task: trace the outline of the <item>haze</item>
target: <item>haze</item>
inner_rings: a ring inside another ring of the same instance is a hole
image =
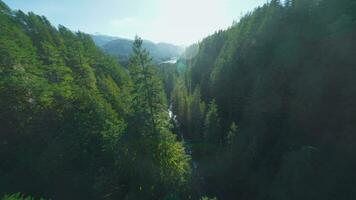
[[[167,42],[182,45],[188,45],[198,41],[220,29],[225,29],[231,25],[234,20],[238,20],[241,16],[266,2],[266,0],[74,0],[5,0],[4,2],[14,9],[19,9],[27,12],[32,11],[38,14],[46,16],[53,24],[61,24],[75,31],[79,30],[91,34],[98,33],[106,35],[117,36],[127,38],[133,38],[136,34],[144,38],[157,42]]]

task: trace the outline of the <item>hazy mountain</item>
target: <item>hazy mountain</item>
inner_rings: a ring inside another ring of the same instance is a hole
[[[96,35],[91,35],[92,38],[97,46],[101,47],[109,42],[114,40],[119,39],[119,37],[109,36],[98,34],[94,34]]]
[[[104,51],[118,58],[121,64],[126,65],[128,61],[128,58],[132,51],[133,40],[116,37],[101,35],[92,35],[92,37],[97,46],[101,47]],[[172,59],[180,56],[183,51],[183,47],[167,43],[155,43],[148,40],[144,40],[143,47],[147,49],[155,62],[160,62]]]

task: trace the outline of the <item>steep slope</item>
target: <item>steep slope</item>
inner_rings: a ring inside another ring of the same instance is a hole
[[[151,75],[142,82],[141,57],[136,55],[129,66],[137,71],[129,73],[113,59],[97,48],[90,36],[80,32],[74,33],[62,26],[54,28],[45,17],[30,13],[26,14],[21,11],[12,11],[0,0],[0,154],[0,197],[6,194],[20,192],[27,195],[41,196],[48,199],[162,199],[167,197],[186,198],[184,192],[189,176],[189,157],[185,154],[182,144],[176,141],[175,135],[170,131],[170,125],[164,93],[156,68],[146,58],[144,70]],[[142,88],[150,91],[151,108],[147,108],[147,98]],[[141,45],[135,45],[137,55],[144,53]],[[158,127],[152,130],[149,120],[155,121]]]
[[[188,70],[182,73],[172,93],[173,110],[178,115],[181,131],[190,139],[193,146],[193,159],[200,161],[200,173],[204,178],[206,192],[221,199],[325,199],[329,198],[350,199],[356,195],[352,181],[356,176],[353,170],[356,166],[354,154],[356,145],[356,95],[355,91],[356,79],[356,3],[352,0],[290,0],[283,3],[274,0],[248,14],[226,31],[219,32],[203,40],[199,45],[199,52],[193,59],[187,60]]]

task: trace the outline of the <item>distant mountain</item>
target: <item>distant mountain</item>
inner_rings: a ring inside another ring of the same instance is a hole
[[[114,56],[118,59],[121,64],[127,65],[129,57],[132,51],[133,40],[116,37],[101,35],[92,35],[92,37],[97,46],[103,49],[105,52]],[[153,58],[154,62],[158,62],[157,63],[169,60],[179,57],[183,51],[183,47],[182,47],[167,43],[155,43],[144,39],[143,47],[147,49],[150,53]]]
[[[118,37],[109,36],[103,35],[99,35],[100,34],[96,35],[91,35],[92,38],[97,46],[101,47],[111,41],[118,39],[121,39]]]

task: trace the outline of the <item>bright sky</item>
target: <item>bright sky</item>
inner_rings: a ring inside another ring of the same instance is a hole
[[[62,24],[74,31],[79,30],[91,34],[96,33],[127,38],[133,38],[136,34],[143,38],[157,42],[167,42],[180,45],[188,45],[196,42],[220,29],[224,29],[230,26],[234,20],[238,20],[242,14],[252,10],[256,7],[266,2],[268,0],[2,0],[13,9],[20,9],[27,12],[32,11],[37,14],[46,16],[54,25]]]

